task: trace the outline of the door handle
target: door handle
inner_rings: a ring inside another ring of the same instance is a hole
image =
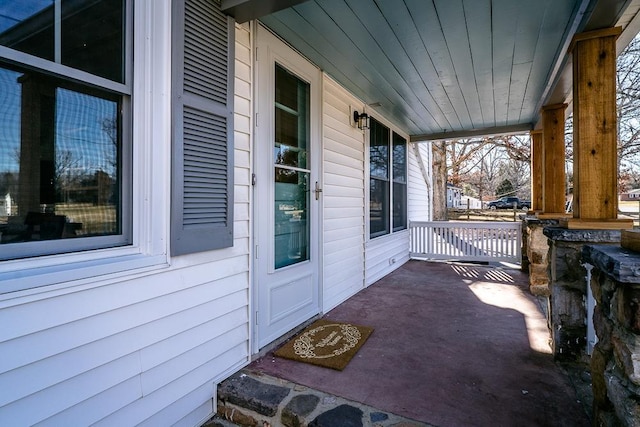
[[[315,195],[315,199],[318,200],[319,200],[320,192],[321,194],[323,190],[319,187],[319,184],[317,180],[315,183],[315,190],[314,188]]]

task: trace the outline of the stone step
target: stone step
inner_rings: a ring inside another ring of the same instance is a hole
[[[355,402],[331,395],[280,379],[247,370],[243,370],[219,384],[217,395],[217,415],[205,424],[206,427],[227,427],[232,426],[255,427],[337,427],[434,427],[427,424],[402,417]]]

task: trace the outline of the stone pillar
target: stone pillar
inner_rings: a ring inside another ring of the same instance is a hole
[[[528,216],[523,219],[523,261],[526,259],[526,266],[522,261],[521,268],[529,274],[529,289],[532,294],[538,296],[549,296],[548,256],[549,248],[548,240],[543,231],[545,227],[558,225],[558,220],[552,219],[542,220],[534,216]]]
[[[531,211],[542,211],[543,207],[543,169],[544,165],[543,146],[543,130],[535,130],[530,132],[531,140]]]
[[[544,164],[542,172],[542,212],[538,216],[541,218],[559,218],[565,216],[565,206],[566,196],[565,183],[566,179],[565,174],[565,140],[564,136],[565,122],[565,111],[568,104],[555,104],[542,107],[543,133],[543,162]]]
[[[586,262],[594,265],[590,284],[596,303],[593,317],[594,327],[598,341],[594,348],[591,360],[592,383],[594,398],[594,411],[593,424],[606,427],[623,426],[636,426],[640,423],[640,277],[636,272],[640,270],[640,254],[615,246],[594,245],[583,248],[583,255]]]
[[[589,228],[593,229],[610,228],[633,228],[633,222],[629,219],[618,219],[617,160],[616,66],[616,40],[621,32],[621,27],[616,27],[577,34],[572,41],[573,69],[574,188],[573,218],[567,221],[568,228]]]
[[[548,323],[551,329],[553,355],[558,360],[572,362],[583,362],[589,359],[586,353],[587,337],[586,323],[587,311],[585,303],[587,293],[586,274],[582,258],[582,250],[585,245],[592,244],[620,244],[621,230],[573,230],[562,227],[546,227],[543,234],[548,237],[549,245],[548,263],[549,285],[549,304]]]

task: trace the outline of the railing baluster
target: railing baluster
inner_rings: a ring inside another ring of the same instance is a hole
[[[416,256],[434,259],[457,259],[473,261],[489,261],[494,260],[520,262],[522,238],[520,223],[500,223],[464,222],[410,222],[410,251]]]

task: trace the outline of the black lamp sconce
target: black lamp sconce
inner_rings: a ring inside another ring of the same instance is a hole
[[[353,116],[354,121],[359,129],[364,130],[369,128],[369,120],[370,118],[368,114],[364,113],[360,114],[358,111],[354,111]]]

